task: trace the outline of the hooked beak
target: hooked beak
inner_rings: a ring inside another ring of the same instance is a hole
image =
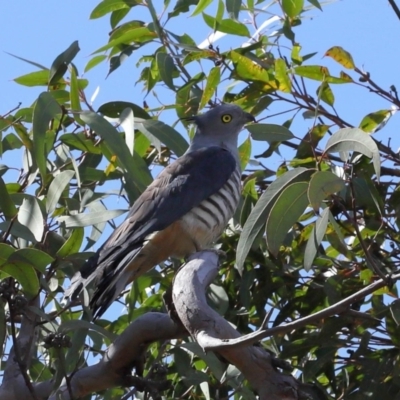
[[[245,112],[245,116],[248,121],[246,122],[256,122],[256,120],[254,116],[252,114]]]

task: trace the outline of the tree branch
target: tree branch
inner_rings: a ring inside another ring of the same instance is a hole
[[[397,16],[399,20],[400,18],[400,10],[398,6],[396,4],[394,0],[388,0],[389,2],[389,3],[393,9],[393,10]]]
[[[213,341],[223,342],[229,339],[238,339],[240,335],[226,320],[208,306],[205,295],[205,289],[214,279],[218,272],[218,254],[214,251],[204,251],[191,255],[189,260],[177,273],[173,286],[173,299],[176,310],[183,324],[193,337],[203,349],[208,349]],[[290,375],[284,375],[275,368],[271,355],[260,347],[248,346],[244,347],[218,348],[217,353],[239,369],[259,396],[260,400],[287,400],[311,398],[317,398],[315,393],[310,394],[312,388],[297,381]]]

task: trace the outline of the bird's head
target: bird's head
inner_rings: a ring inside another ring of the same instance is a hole
[[[196,134],[216,137],[220,136],[225,139],[229,137],[237,138],[239,133],[245,124],[256,121],[255,120],[254,116],[244,111],[238,106],[234,104],[221,104],[200,115],[188,118],[187,121],[193,121],[197,126]]]

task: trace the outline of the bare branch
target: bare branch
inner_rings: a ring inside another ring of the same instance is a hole
[[[400,10],[398,6],[397,5],[394,0],[388,0],[389,2],[389,3],[393,9],[393,10],[397,16],[400,21]]]
[[[215,342],[223,342],[228,339],[238,339],[240,335],[226,320],[208,306],[205,295],[205,288],[214,280],[218,271],[218,254],[214,251],[203,251],[192,255],[187,263],[180,269],[175,278],[173,289],[173,299],[177,313],[186,328],[203,349],[208,349]],[[290,375],[281,374],[274,366],[272,356],[260,347],[248,346],[237,348],[220,348],[216,351],[228,361],[239,369],[262,400],[274,400],[311,398],[309,388],[297,381]]]

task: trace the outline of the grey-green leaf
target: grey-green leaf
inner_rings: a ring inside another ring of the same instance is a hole
[[[254,241],[264,226],[271,209],[275,201],[284,188],[292,183],[302,181],[307,181],[314,170],[310,170],[301,167],[289,171],[285,174],[274,181],[262,195],[254,207],[244,226],[238,242],[236,260],[239,271],[242,271],[243,265]]]
[[[278,141],[283,141],[292,139],[294,136],[290,130],[283,126],[274,124],[262,124],[258,123],[256,124],[247,125],[246,129],[250,131],[251,135],[254,140],[262,141],[266,141],[270,143]]]
[[[329,208],[325,208],[324,210],[318,218],[314,226],[309,239],[307,243],[304,255],[304,268],[308,271],[311,267],[317,253],[319,247],[325,234],[329,220],[329,216],[330,212]]]
[[[266,225],[266,235],[267,245],[271,253],[276,256],[289,230],[298,220],[308,205],[309,203],[307,194],[308,186],[308,182],[298,182],[290,185],[283,190],[272,207]]]
[[[61,113],[61,108],[49,92],[44,92],[39,95],[33,111],[33,120],[32,124],[33,138],[33,157],[39,169],[43,182],[45,181],[46,171],[46,159],[45,148],[46,132],[49,128],[49,123],[57,114]]]
[[[340,178],[336,175],[329,171],[317,171],[311,178],[308,191],[308,197],[311,205],[316,212],[318,212],[322,201],[332,194],[341,191],[345,186],[345,182]]]
[[[338,131],[330,137],[326,145],[325,150],[326,153],[338,152],[355,151],[363,154],[372,160],[378,181],[380,178],[380,157],[378,148],[374,140],[367,134],[359,128],[345,128]]]
[[[68,184],[71,180],[75,173],[74,171],[69,170],[65,170],[60,173],[54,178],[49,187],[46,199],[46,210],[49,215],[54,211],[63,191]]]
[[[107,210],[102,212],[82,213],[78,214],[69,216],[59,216],[58,220],[60,224],[64,224],[66,228],[73,228],[80,227],[89,226],[110,220],[119,216],[126,212],[128,210]]]
[[[161,78],[168,87],[174,91],[176,90],[173,82],[173,78],[174,64],[172,57],[169,54],[162,52],[158,52],[156,55],[156,59],[158,67],[158,68]]]

